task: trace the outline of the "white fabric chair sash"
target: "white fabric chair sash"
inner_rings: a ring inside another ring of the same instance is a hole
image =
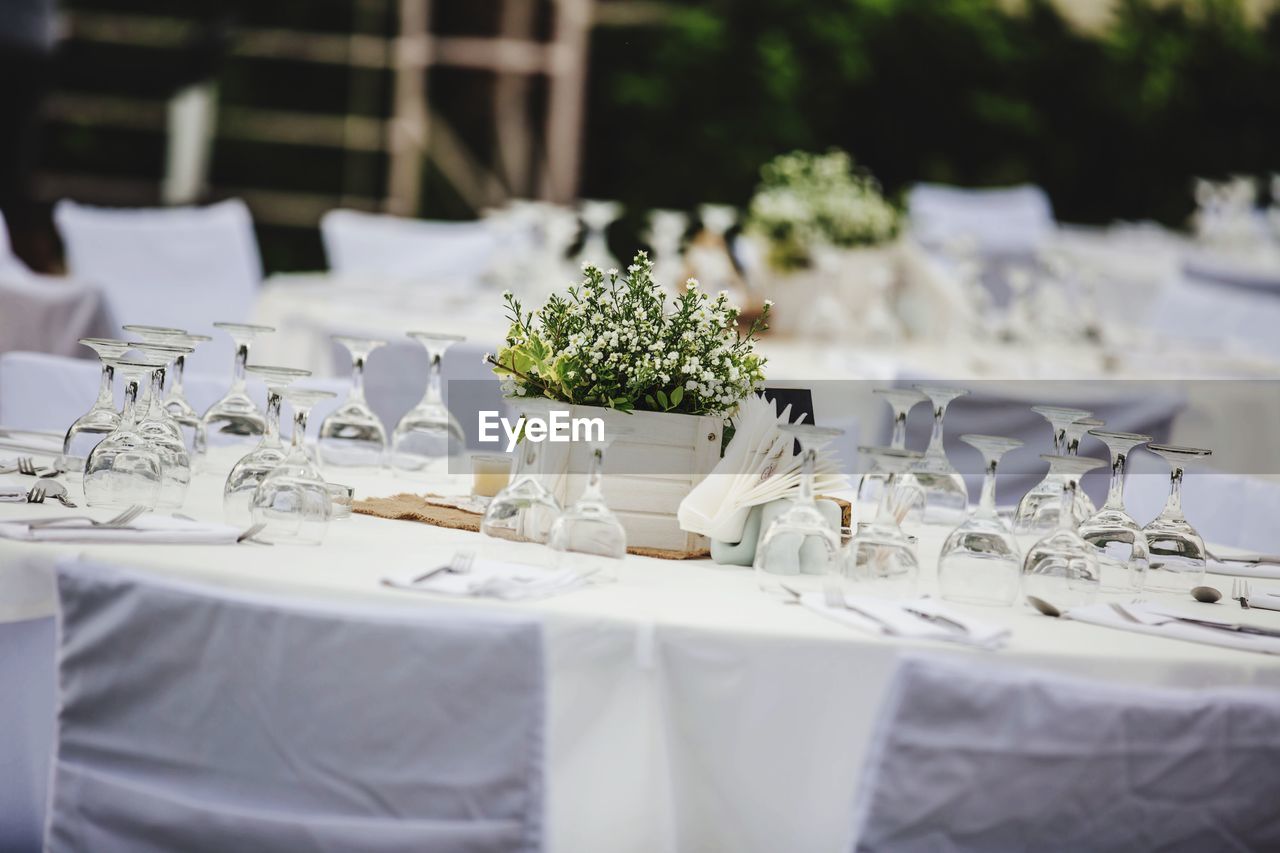
[[[983,254],[1004,255],[1033,252],[1052,235],[1055,225],[1050,201],[1042,189],[1031,184],[997,189],[970,189],[934,184],[918,184],[908,193],[908,207],[911,230],[918,241],[930,248],[940,248],[950,241],[961,239],[973,241],[977,250]]]
[[[475,283],[487,270],[498,247],[497,237],[485,222],[429,221],[340,209],[327,212],[321,219],[321,232],[331,271],[345,276],[376,278],[386,281],[412,283],[425,282]]]
[[[114,317],[118,322],[176,326],[194,332],[215,334],[215,342],[201,348],[194,358],[196,365],[212,365],[230,359],[231,346],[225,334],[211,330],[214,321],[247,322],[263,274],[250,211],[242,201],[234,199],[208,206],[159,209],[110,209],[85,206],[65,199],[55,206],[54,219],[65,246],[68,269],[72,275],[102,287]]]
[[[544,677],[541,627],[532,620],[476,611],[291,601],[164,580],[80,559],[59,562],[59,715],[46,850],[145,853],[152,851],[405,851],[532,851],[542,847]]]
[[[1256,850],[1280,848],[1280,776],[1275,769],[1280,761],[1280,696],[1274,691],[1235,688],[1186,690],[1106,683],[1031,670],[996,667],[986,660],[918,656],[903,659],[889,691],[865,768],[855,820],[856,851],[1015,851]]]

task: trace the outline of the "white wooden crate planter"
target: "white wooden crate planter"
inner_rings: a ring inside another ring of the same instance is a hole
[[[591,406],[563,406],[575,418],[602,418],[608,426],[615,423],[630,427],[630,434],[616,437],[606,454],[604,491],[609,507],[616,513],[626,529],[629,546],[680,551],[693,551],[710,547],[706,537],[681,531],[676,514],[681,501],[714,467],[720,458],[724,421],[718,417],[638,411],[628,414]],[[591,451],[586,443],[540,443],[533,467],[544,483],[565,507],[577,499],[585,486]],[[517,450],[515,471],[524,470],[524,454]]]

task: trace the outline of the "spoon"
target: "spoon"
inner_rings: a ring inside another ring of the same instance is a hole
[[[1061,617],[1063,614],[1059,609],[1046,601],[1033,595],[1027,595],[1026,599],[1035,609],[1046,616],[1055,617]]]
[[[1222,593],[1217,589],[1210,586],[1198,586],[1191,589],[1191,594],[1197,601],[1205,603],[1214,603],[1221,599]]]

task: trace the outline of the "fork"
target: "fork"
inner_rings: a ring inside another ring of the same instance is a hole
[[[1242,609],[1250,609],[1250,604],[1248,598],[1251,591],[1249,581],[1241,578],[1235,578],[1232,584],[1231,598],[1238,601]]]
[[[896,636],[897,632],[891,624],[870,612],[850,604],[838,585],[828,584],[823,587],[824,603],[828,607],[835,609],[843,609],[852,612],[877,625],[885,635]]]
[[[126,527],[139,517],[149,511],[145,505],[132,505],[117,515],[104,521],[97,521],[87,517],[63,517],[45,518],[28,522],[27,526],[31,528],[55,526],[68,521],[74,521],[87,522],[89,528],[110,529],[118,529]],[[36,489],[44,489],[39,485]]]
[[[36,476],[36,469],[34,465],[33,458],[28,456],[23,456],[18,458],[17,463],[19,473],[31,476]]]
[[[236,543],[247,542],[254,544],[272,546],[273,542],[257,539],[255,536],[268,526],[264,523],[258,523],[249,527],[237,537]]]
[[[472,570],[475,554],[470,550],[462,550],[456,552],[447,564],[432,569],[412,579],[410,583],[416,585],[444,572],[455,574],[467,574]]]
[[[28,492],[27,499],[27,503],[43,503],[46,497],[46,491],[43,485],[37,484]]]

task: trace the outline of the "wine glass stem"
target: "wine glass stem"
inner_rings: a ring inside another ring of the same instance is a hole
[[[157,409],[161,404],[165,374],[165,368],[161,367],[153,371],[151,385],[151,396],[149,409],[153,411]]]
[[[367,354],[352,352],[352,386],[349,398],[350,401],[364,401],[364,373]]]
[[[1066,437],[1066,428],[1053,424],[1053,446],[1055,455],[1066,455],[1065,451]]]
[[[1161,514],[1164,518],[1179,520],[1183,519],[1181,496],[1184,469],[1176,465],[1171,471],[1170,480],[1171,484],[1169,497]]]
[[[114,409],[113,400],[114,374],[114,367],[110,364],[103,361],[100,382],[100,387],[97,399],[96,407]]]
[[[891,447],[898,449],[905,449],[906,443],[906,424],[908,413],[907,409],[895,407],[894,412],[893,426],[891,442]]]
[[[428,348],[430,366],[425,402],[438,403],[442,402],[441,361],[441,353],[434,349]]]
[[[243,390],[246,382],[246,367],[249,355],[249,344],[246,342],[237,342],[234,367],[233,380],[233,390]]]
[[[895,493],[899,485],[899,473],[890,473],[887,477],[877,507],[875,524],[879,526],[889,525],[897,527],[898,523],[894,507]]]
[[[127,381],[125,387],[124,402],[121,421],[123,425],[134,426],[136,419],[136,405],[139,389],[139,380],[135,377],[130,377]]]
[[[179,354],[175,360],[173,367],[173,374],[170,392],[171,396],[178,398],[183,397],[183,380],[185,369],[185,355]]]
[[[310,408],[309,406],[302,406],[294,404],[293,425],[292,448],[296,450],[302,451],[305,443],[305,436]]]
[[[602,484],[602,474],[604,454],[603,448],[592,448],[591,464],[587,484],[581,499],[595,501],[603,501]]]
[[[986,457],[985,462],[985,473],[979,505],[978,514],[984,517],[990,517],[996,515],[996,473],[998,462],[998,457]]]
[[[1113,455],[1111,476],[1106,500],[1104,505],[1104,509],[1115,510],[1123,510],[1124,502],[1123,495],[1127,454],[1122,451],[1116,451]]]
[[[1079,484],[1078,479],[1073,476],[1062,476],[1063,485],[1058,523],[1059,531],[1072,531],[1076,528],[1075,515],[1075,508],[1076,496]]]
[[[282,395],[278,389],[268,386],[267,395],[266,418],[263,445],[279,445],[279,426],[282,403]]]
[[[799,487],[798,502],[802,504],[814,504],[814,475],[816,463],[816,449],[804,450]]]
[[[927,453],[934,456],[944,454],[943,440],[944,436],[943,420],[946,409],[945,405],[934,404],[933,409],[934,417],[933,426]]]

